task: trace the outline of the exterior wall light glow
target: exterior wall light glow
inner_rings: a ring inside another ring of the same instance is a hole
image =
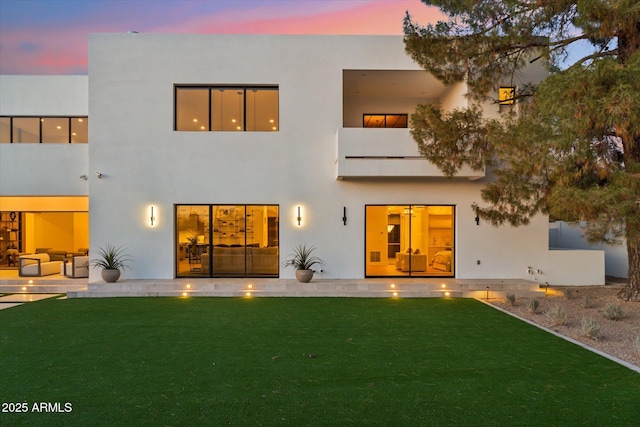
[[[301,208],[299,205],[297,208],[297,215],[296,219],[297,221],[297,225],[300,226],[301,224],[302,219],[301,214]]]

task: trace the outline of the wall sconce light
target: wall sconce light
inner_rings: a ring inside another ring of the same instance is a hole
[[[477,226],[479,226],[480,219],[479,216],[479,209],[478,205],[474,202],[471,206],[475,214],[475,221]]]
[[[150,208],[150,218],[149,216],[150,225],[153,227],[156,221],[154,205],[151,205]]]
[[[80,176],[80,179],[87,181],[88,180],[88,176],[85,174],[84,174]]]
[[[347,221],[346,211],[346,207],[343,207],[343,218],[342,216],[343,225],[347,226],[346,225]]]
[[[297,208],[297,216],[296,218],[298,226],[302,225],[301,224],[302,219],[301,214],[301,208],[299,205]]]

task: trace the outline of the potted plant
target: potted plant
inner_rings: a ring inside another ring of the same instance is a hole
[[[290,267],[294,267],[296,270],[296,277],[299,282],[306,283],[310,282],[313,277],[314,271],[312,268],[315,265],[324,266],[324,262],[319,258],[311,254],[315,249],[314,245],[308,248],[305,245],[300,245],[294,248],[293,252],[282,264],[283,268]]]
[[[128,262],[132,261],[131,257],[124,252],[124,248],[122,246],[118,247],[108,244],[103,248],[98,248],[97,250],[98,258],[92,259],[90,264],[96,267],[102,268],[101,275],[104,281],[110,283],[115,282],[119,279],[122,269],[128,268]]]

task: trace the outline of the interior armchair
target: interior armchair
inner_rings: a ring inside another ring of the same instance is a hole
[[[71,278],[87,278],[89,275],[89,256],[81,255],[83,256],[74,256],[64,261],[64,275]]]

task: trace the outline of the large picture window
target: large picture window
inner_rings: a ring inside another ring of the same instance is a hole
[[[279,207],[275,205],[175,205],[176,231],[176,277],[277,277],[279,273]]]
[[[279,127],[279,91],[277,86],[175,86],[175,117],[174,130],[182,131],[277,131]]]
[[[366,276],[411,276],[434,277],[454,277],[455,271],[454,206],[438,205],[383,205],[381,206],[366,206],[366,260],[365,264]]]

